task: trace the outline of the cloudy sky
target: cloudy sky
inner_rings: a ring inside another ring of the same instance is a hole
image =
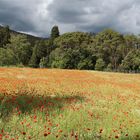
[[[58,25],[61,33],[67,32],[78,31],[93,32],[97,32],[102,30],[106,28],[112,28],[123,33],[129,33],[140,34],[140,0],[83,0],[0,0],[0,24],[5,25],[9,25],[12,29],[32,34],[39,36],[49,36],[50,32],[52,26]]]

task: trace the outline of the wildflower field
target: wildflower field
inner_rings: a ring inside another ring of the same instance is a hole
[[[26,140],[30,139],[35,140],[97,140],[112,140],[116,139],[123,140],[140,140],[140,74],[129,74],[111,73],[91,71],[65,70],[53,69],[42,69],[20,68],[0,68],[0,140]]]

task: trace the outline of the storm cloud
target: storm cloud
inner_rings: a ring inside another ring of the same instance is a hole
[[[115,0],[59,0],[0,0],[0,24],[4,25],[8,25],[15,30],[32,34],[39,36],[49,36],[50,32],[52,26],[58,25],[61,33],[76,31],[94,32],[98,32],[106,28],[112,28],[122,33],[129,33],[140,34],[140,0],[121,0],[123,1]]]

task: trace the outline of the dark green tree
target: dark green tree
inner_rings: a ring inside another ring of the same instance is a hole
[[[98,33],[95,37],[93,44],[94,49],[95,47],[96,53],[98,58],[102,58],[107,66],[109,64],[111,63],[113,69],[116,70],[121,62],[122,56],[121,50],[122,46],[124,46],[125,43],[123,35],[122,35],[119,33],[110,29],[107,29],[102,32]]]
[[[0,47],[4,47],[6,44],[10,43],[10,36],[11,38],[9,26],[6,26],[0,29]]]
[[[95,70],[103,71],[105,67],[105,61],[104,63],[103,59],[100,58],[96,61]]]
[[[10,33],[10,29],[8,25],[6,27],[5,25],[4,31],[4,35],[5,33],[4,38],[4,45],[8,44],[9,42],[10,44],[10,37],[11,37]]]
[[[49,57],[49,63],[50,67],[55,68],[63,68],[63,69],[67,68],[67,64],[69,63],[69,57],[67,55],[66,51],[62,48],[57,48],[53,51],[52,51]]]
[[[49,58],[49,54],[50,54],[52,47],[51,49],[51,45],[50,40],[45,41],[43,40],[41,41],[36,42],[36,44],[33,50],[32,56],[30,62],[30,66],[35,67],[39,67],[40,61],[43,57],[46,57],[47,62],[45,63],[48,63]]]
[[[33,52],[31,58],[29,62],[29,66],[35,68],[36,68],[40,65],[39,64],[40,59],[38,59],[37,54],[37,47],[36,45],[33,49]]]
[[[51,30],[51,39],[53,40],[58,37],[59,37],[59,30],[58,26],[54,26]]]
[[[139,71],[140,73],[140,50],[136,49],[134,49],[130,51],[127,55],[122,62],[121,67],[124,71],[125,70],[129,71],[130,70],[135,71]]]
[[[8,48],[7,49],[3,48],[0,48],[0,66],[4,66],[15,65],[17,64],[17,61],[14,53],[12,49]]]
[[[32,53],[31,46],[27,39],[27,36],[23,35],[12,35],[10,40],[10,44],[8,44],[4,47],[12,49],[17,60],[18,65],[19,64],[22,63],[24,65],[28,65],[29,59],[30,61],[31,53]]]

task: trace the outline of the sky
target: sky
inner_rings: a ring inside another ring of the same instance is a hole
[[[99,32],[107,28],[111,28],[122,33],[127,33],[140,34],[140,0],[83,0],[0,0],[0,25],[9,25],[11,29],[12,29],[37,36],[44,37],[49,37],[51,29],[54,25],[58,25],[61,34],[68,32],[78,31],[91,32]]]

